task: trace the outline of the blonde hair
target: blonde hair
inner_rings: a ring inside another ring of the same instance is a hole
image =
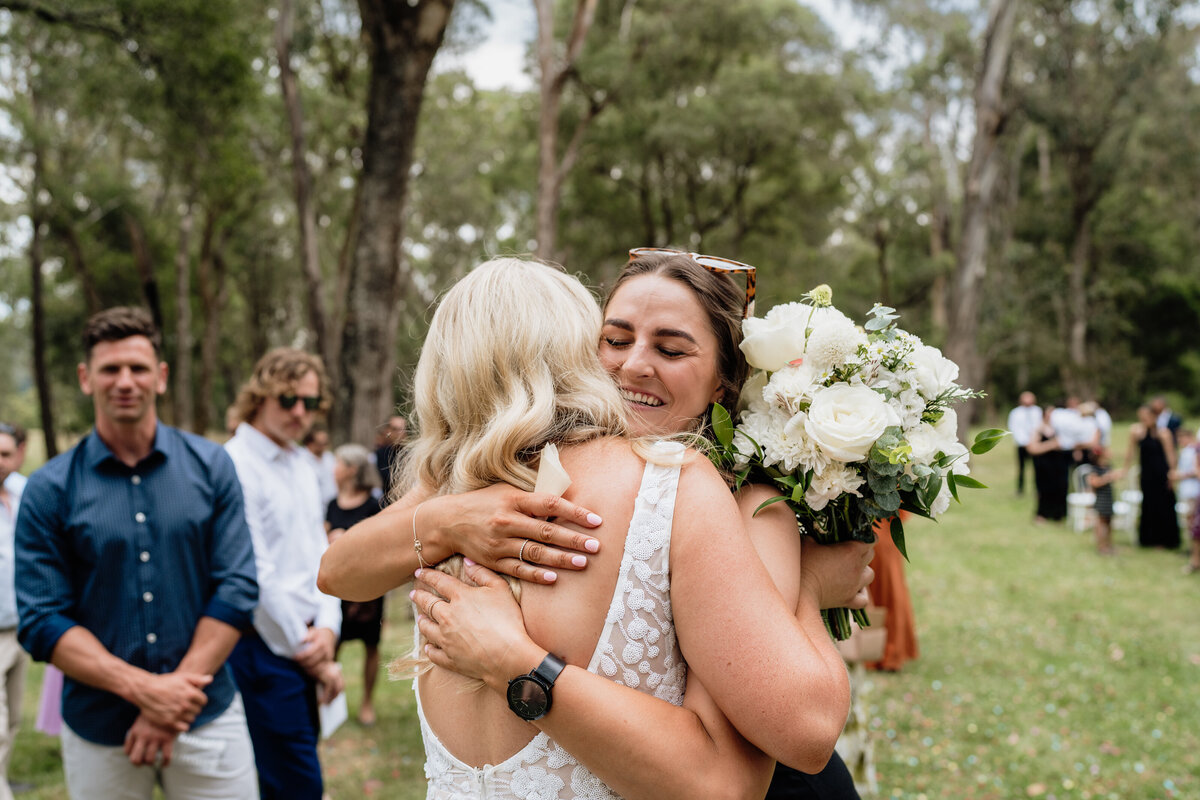
[[[414,486],[425,486],[438,494],[461,493],[503,481],[529,491],[535,484],[537,455],[546,443],[571,444],[626,432],[625,408],[618,389],[596,355],[602,319],[596,300],[577,279],[556,268],[532,260],[497,258],[480,265],[447,292],[433,318],[413,379],[414,414],[419,435],[410,448],[403,476],[393,493],[393,500]]]
[[[414,415],[419,435],[410,448],[402,479],[392,493],[395,499],[414,486],[428,487],[434,494],[458,494],[503,481],[526,491],[534,488],[538,455],[545,444],[568,445],[626,432],[625,407],[617,387],[601,365],[597,352],[602,317],[595,299],[577,279],[552,266],[530,260],[499,258],[481,264],[447,291],[433,317],[414,376]],[[391,678],[405,678],[425,672],[432,666],[419,650],[412,657],[393,660],[388,669]],[[462,557],[453,557],[436,567],[462,579]],[[519,580],[507,579],[519,602]]]

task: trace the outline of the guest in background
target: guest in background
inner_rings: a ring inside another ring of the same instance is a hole
[[[1079,416],[1077,421],[1076,442],[1072,459],[1074,465],[1090,464],[1094,463],[1095,455],[1103,445],[1103,434],[1099,422],[1096,417],[1097,405],[1091,401],[1086,401],[1078,405]]]
[[[1081,468],[1087,470],[1086,480],[1095,495],[1094,511],[1096,516],[1094,531],[1097,552],[1102,555],[1115,555],[1116,551],[1112,539],[1113,495],[1112,484],[1125,476],[1126,470],[1111,470],[1111,452],[1101,445],[1093,454],[1089,465]]]
[[[327,505],[325,522],[329,543],[336,541],[348,528],[378,512],[381,507],[379,499],[372,493],[380,487],[380,476],[368,450],[358,444],[345,444],[335,450],[335,473],[338,494]],[[336,651],[347,641],[361,640],[365,648],[363,668],[363,698],[356,718],[365,728],[375,725],[376,715],[373,706],[373,695],[379,670],[379,650],[384,612],[384,597],[364,602],[341,601],[342,625]]]
[[[28,660],[18,640],[16,631],[18,619],[14,572],[15,554],[14,540],[17,517],[25,480],[10,481],[11,475],[18,475],[25,458],[25,434],[18,426],[0,422],[0,800],[8,800],[12,797],[7,778],[8,766],[13,744],[21,721],[21,708]]]
[[[85,360],[77,369],[81,390],[92,399],[96,428],[75,447],[48,462],[28,480],[18,520],[16,578],[21,642],[37,660],[51,660],[66,676],[62,702],[62,754],[68,792],[73,799],[150,798],[159,782],[167,798],[251,798],[259,796],[246,717],[225,659],[250,621],[257,597],[253,552],[237,476],[227,453],[207,439],[159,423],[155,403],[167,385],[167,365],[159,359],[162,340],[147,310],[114,307],[89,318],[83,337]]]
[[[304,451],[317,477],[322,506],[328,505],[337,494],[338,490],[334,474],[336,456],[329,450],[330,440],[329,432],[323,423],[318,422],[313,425],[301,441]]]
[[[401,473],[405,454],[404,447],[407,436],[407,419],[399,415],[393,415],[377,437],[375,456],[376,465],[380,474],[382,485],[382,494],[386,505],[397,476]]]
[[[1044,411],[1042,423],[1036,428],[1027,448],[1033,459],[1035,484],[1037,499],[1035,522],[1063,520],[1066,516],[1066,498],[1068,491],[1068,459],[1070,450],[1061,448],[1059,434],[1052,422],[1055,408],[1049,405]]]
[[[1183,568],[1186,575],[1200,570],[1200,444],[1193,433],[1189,430],[1181,428],[1179,436],[1180,446],[1175,471],[1171,474],[1176,483],[1177,500],[1187,503],[1187,510],[1185,515],[1186,527],[1190,535],[1191,547],[1188,564]]]
[[[1092,402],[1095,407],[1094,416],[1101,433],[1101,444],[1105,447],[1110,447],[1113,424],[1111,416],[1099,402],[1094,399]]]
[[[264,355],[239,393],[237,404],[241,422],[226,448],[234,462],[246,501],[246,516],[253,542],[260,587],[260,603],[254,614],[254,627],[240,639],[228,661],[244,698],[263,800],[322,800],[323,782],[317,750],[319,727],[318,703],[329,703],[343,690],[343,679],[334,655],[341,624],[340,601],[319,591],[315,583],[320,560],[328,545],[317,479],[302,448],[295,445],[330,404],[327,381],[321,359],[299,350],[281,347]]]
[[[1007,424],[1017,448],[1017,495],[1023,494],[1025,483],[1025,465],[1031,458],[1027,448],[1034,431],[1042,421],[1042,410],[1036,403],[1036,398],[1033,392],[1023,391],[1019,398],[1019,404],[1010,411]]]
[[[881,521],[875,524],[876,536],[875,555],[870,565],[876,574],[869,588],[871,603],[887,610],[886,624],[887,634],[884,654],[881,661],[865,664],[871,669],[893,672],[899,671],[903,664],[920,656],[915,627],[915,617],[905,575],[905,559],[891,538],[891,521]],[[902,521],[908,517],[907,512],[900,512]]]
[[[1182,419],[1168,406],[1165,396],[1160,395],[1151,400],[1150,407],[1156,418],[1155,422],[1157,427],[1166,430],[1170,433],[1173,443],[1177,443],[1178,432],[1182,426]]]
[[[1174,442],[1168,427],[1157,426],[1158,415],[1150,405],[1143,405],[1138,410],[1138,422],[1131,427],[1129,447],[1126,456],[1126,468],[1131,466],[1136,456],[1140,462],[1139,480],[1142,493],[1141,513],[1139,521],[1139,546],[1176,549],[1181,545],[1175,504],[1176,500],[1169,476],[1175,462]]]

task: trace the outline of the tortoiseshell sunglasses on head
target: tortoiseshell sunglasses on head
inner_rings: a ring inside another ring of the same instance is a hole
[[[752,317],[754,313],[756,282],[756,268],[751,265],[725,258],[666,248],[640,247],[629,250],[630,261],[642,256],[658,254],[663,255],[679,255],[689,257],[704,269],[717,274],[745,274],[747,283],[743,313],[744,320]]]

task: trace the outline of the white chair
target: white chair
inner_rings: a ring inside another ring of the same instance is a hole
[[[1094,493],[1087,484],[1087,476],[1094,470],[1088,465],[1084,465],[1075,469],[1072,475],[1072,491],[1067,494],[1068,522],[1073,531],[1080,533],[1085,532],[1094,524],[1093,513],[1096,498]]]

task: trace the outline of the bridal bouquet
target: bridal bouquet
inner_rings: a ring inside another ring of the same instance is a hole
[[[955,403],[981,394],[957,385],[958,367],[938,350],[896,326],[895,310],[876,304],[862,328],[832,305],[832,291],[823,284],[805,295],[803,301],[776,306],[765,317],[745,320],[742,349],[753,371],[742,391],[742,406],[736,423],[720,404],[713,408],[714,462],[733,473],[739,485],[750,479],[772,483],[783,493],[763,505],[785,501],[796,515],[802,532],[825,544],[850,540],[874,541],[873,524],[890,517],[892,538],[907,559],[900,509],[933,519],[945,512],[960,487],[984,488],[969,475],[968,454],[989,451],[1006,432],[992,428],[978,434],[970,450],[958,440]],[[851,632],[848,609],[834,609],[825,613],[826,624],[837,639],[845,639]],[[865,628],[866,616],[856,610],[854,617]]]

